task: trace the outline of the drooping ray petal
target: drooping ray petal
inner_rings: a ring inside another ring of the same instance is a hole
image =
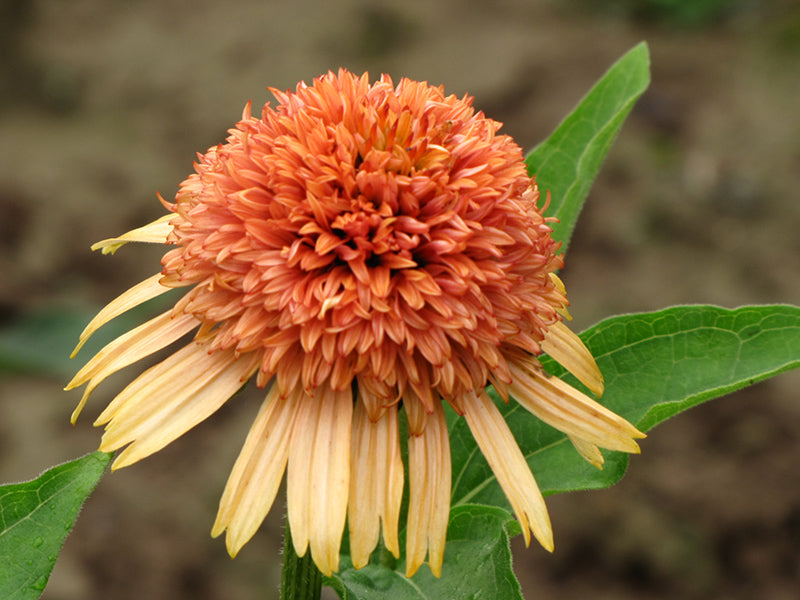
[[[175,317],[168,311],[130,331],[109,343],[94,356],[75,376],[65,389],[72,389],[84,383],[89,382],[79,403],[72,415],[71,422],[75,423],[92,392],[106,378],[117,371],[167,346],[197,327],[200,323],[191,315],[183,315]]]
[[[242,449],[230,475],[221,499],[217,516],[211,534],[215,538],[227,529],[226,545],[232,558],[255,533],[269,511],[277,494],[288,461],[289,447],[294,428],[294,423],[303,393],[299,389],[285,397],[281,396],[277,387],[273,386],[266,398],[252,426]]]
[[[100,373],[107,372],[109,365],[121,365],[114,370],[118,370],[143,358],[173,342],[179,337],[197,327],[201,324],[191,315],[172,316],[172,311],[167,311],[129,331],[108,343],[79,370],[64,389],[71,390],[83,384],[92,379],[96,379]]]
[[[69,358],[73,358],[91,336],[96,331],[103,325],[116,317],[133,308],[170,290],[157,282],[163,276],[159,273],[143,281],[129,289],[103,308],[90,322],[79,336],[79,342]]]
[[[92,245],[91,248],[93,251],[101,249],[103,254],[113,254],[122,246],[130,242],[161,243],[166,243],[167,237],[172,230],[172,225],[168,222],[175,216],[170,213],[161,217],[152,223],[125,233],[117,237],[103,240]]]
[[[287,481],[288,515],[295,549],[301,557],[309,546],[314,562],[323,574],[329,575],[338,569],[340,544],[346,518],[350,471],[350,432],[352,424],[353,403],[351,389],[337,391],[324,387],[319,390],[319,397],[305,397],[298,413],[290,449]]]
[[[424,562],[427,552],[431,570],[436,577],[440,576],[443,559],[450,503],[451,477],[450,449],[446,422],[441,402],[436,402],[422,433],[417,436],[411,435],[408,440],[409,462],[409,480],[410,488],[406,550],[406,577],[412,576]]]
[[[547,376],[536,369],[528,369],[523,361],[516,358],[508,362],[513,381],[508,388],[513,398],[534,415],[554,427],[570,435],[595,445],[613,450],[635,453],[639,453],[639,445],[633,440],[646,437],[628,422],[589,397],[556,378]]]
[[[541,344],[541,349],[563,366],[588,388],[599,396],[603,394],[604,384],[602,376],[593,357],[580,338],[562,322],[557,322],[548,329],[547,334]]]
[[[176,439],[213,414],[249,380],[258,367],[258,354],[252,353],[229,363],[220,360],[210,366],[200,379],[202,383],[198,385],[193,381],[178,392],[162,396],[162,402],[158,407],[151,410],[147,419],[140,421],[131,415],[126,418],[120,410],[117,418],[108,426],[100,447],[117,448],[130,440],[131,444],[121,452],[112,465],[113,470],[130,465],[159,450]],[[133,427],[127,431],[125,426],[130,421]]]
[[[111,452],[133,442],[114,462],[115,469],[132,463],[161,448],[193,427],[214,412],[250,378],[258,367],[258,356],[250,355],[235,361],[233,351],[225,350],[215,353],[208,353],[208,343],[194,342],[146,371],[122,390],[98,419],[95,425],[108,423],[99,448],[106,452]]]
[[[124,388],[101,413],[94,422],[95,427],[109,424],[105,432],[118,430],[121,420],[126,420],[128,426],[139,423],[148,418],[150,411],[160,409],[162,395],[182,395],[189,394],[203,385],[234,361],[234,353],[230,351],[209,352],[209,339],[202,342],[193,341],[141,374]]]
[[[483,392],[478,395],[466,393],[463,397],[466,420],[474,437],[510,503],[521,526],[526,545],[530,544],[530,531],[548,552],[553,550],[553,537],[551,525],[544,499],[526,461],[504,419],[490,398]]]
[[[358,569],[366,565],[379,540],[379,530],[382,523],[384,541],[386,548],[399,558],[398,525],[403,486],[403,466],[400,453],[400,446],[396,407],[391,407],[375,422],[370,421],[367,406],[359,399],[355,404],[351,448],[352,452],[350,490],[348,512],[348,524],[350,535],[350,548],[354,567]]]

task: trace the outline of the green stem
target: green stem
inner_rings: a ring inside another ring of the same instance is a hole
[[[285,530],[283,552],[283,564],[281,580],[281,600],[319,600],[321,596],[322,580],[322,575],[312,560],[310,548],[302,558],[298,556],[293,545],[289,523],[287,517]]]

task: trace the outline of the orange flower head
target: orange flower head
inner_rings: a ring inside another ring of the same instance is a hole
[[[108,375],[196,330],[193,341],[135,379],[112,401],[95,423],[106,427],[100,449],[110,451],[127,446],[114,463],[119,469],[160,449],[217,410],[251,377],[269,390],[226,486],[212,535],[227,531],[228,550],[235,555],[257,529],[273,503],[285,470],[287,474],[288,516],[295,548],[301,556],[309,549],[323,574],[338,570],[341,535],[347,518],[354,566],[365,566],[382,533],[387,548],[399,557],[398,524],[404,477],[397,412],[402,406],[408,418],[409,493],[406,571],[412,575],[426,559],[437,576],[441,571],[450,499],[450,453],[442,400],[465,418],[520,521],[527,543],[531,532],[550,550],[553,535],[540,491],[502,416],[484,391],[488,383],[567,435],[592,464],[603,464],[598,446],[635,453],[640,432],[581,392],[545,374],[535,356],[547,351],[596,394],[602,393],[602,378],[587,348],[562,322],[568,300],[556,273],[563,263],[520,149],[510,137],[497,133],[501,125],[473,109],[470,97],[445,96],[443,89],[404,78],[396,85],[385,75],[376,83],[342,70],[299,85],[294,93],[272,90],[278,106],[266,105],[257,119],[248,106],[225,142],[200,155],[193,174],[182,183],[168,214],[152,224],[95,245],[110,253],[128,241],[160,242],[174,246],[162,259],[163,270],[117,298],[88,325],[80,343],[110,318],[171,288],[189,288],[172,309],[108,344],[75,376],[68,389],[89,382],[74,419],[95,387]]]

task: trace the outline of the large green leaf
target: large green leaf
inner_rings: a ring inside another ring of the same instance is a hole
[[[29,482],[0,486],[0,597],[4,600],[24,600],[37,598],[42,594],[61,548],[67,536],[73,527],[80,508],[99,481],[111,458],[110,454],[95,452],[74,461],[57,466],[45,472],[38,478]]]
[[[666,419],[700,403],[800,366],[800,307],[783,305],[743,307],[735,310],[703,305],[675,307],[656,312],[613,317],[599,323],[582,334],[607,379],[603,403],[646,431]],[[436,580],[424,566],[411,580],[404,578],[402,564],[396,570],[376,563],[355,572],[344,555],[341,572],[326,581],[344,598],[363,600],[382,598],[468,598],[483,595],[496,598],[519,598],[519,589],[512,572],[507,540],[509,531],[517,532],[504,495],[462,418],[452,419],[450,435],[453,466],[453,506],[441,579]],[[608,487],[621,478],[628,464],[628,455],[605,451],[606,463],[602,471],[585,462],[562,433],[539,421],[512,400],[508,405],[496,399],[545,494]],[[555,363],[544,357],[544,363],[549,372],[578,384]]]
[[[539,188],[551,192],[551,202],[547,214],[558,218],[559,222],[553,224],[553,237],[563,242],[562,250],[566,250],[579,213],[602,163],[625,119],[636,101],[649,86],[649,53],[645,43],[640,43],[615,63],[549,137],[530,152],[526,159],[530,173],[536,176]]]
[[[800,366],[800,307],[784,305],[750,306],[731,310],[714,306],[698,305],[673,307],[657,312],[611,317],[590,328],[581,336],[594,355],[606,381],[602,403],[629,420],[642,430],[647,431],[668,418],[698,404]],[[563,434],[539,421],[512,400],[508,405],[497,400],[544,493],[608,487],[620,479],[628,463],[627,455],[608,451],[604,470],[595,469],[580,457]],[[457,420],[450,431],[453,462],[453,505],[473,503],[507,507],[507,502],[463,420]],[[551,361],[544,361],[549,372],[562,377],[564,370]]]
[[[448,532],[448,537],[441,578],[435,578],[427,567],[423,567],[411,578],[405,578],[403,562],[396,570],[380,564],[371,564],[358,571],[352,569],[349,557],[343,556],[343,567],[339,573],[324,582],[334,588],[342,599],[349,600],[388,598],[395,600],[438,600],[446,598],[466,599],[483,597],[510,600],[522,599],[520,586],[513,575],[508,530],[512,522],[510,513],[499,508],[479,506],[459,506],[451,511]]]

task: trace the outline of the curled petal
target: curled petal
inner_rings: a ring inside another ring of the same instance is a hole
[[[167,214],[149,224],[139,228],[132,230],[117,237],[103,240],[92,245],[91,249],[96,250],[101,249],[103,254],[114,254],[119,248],[127,243],[132,242],[159,243],[164,244],[172,230],[172,226],[169,222],[175,215]]]

